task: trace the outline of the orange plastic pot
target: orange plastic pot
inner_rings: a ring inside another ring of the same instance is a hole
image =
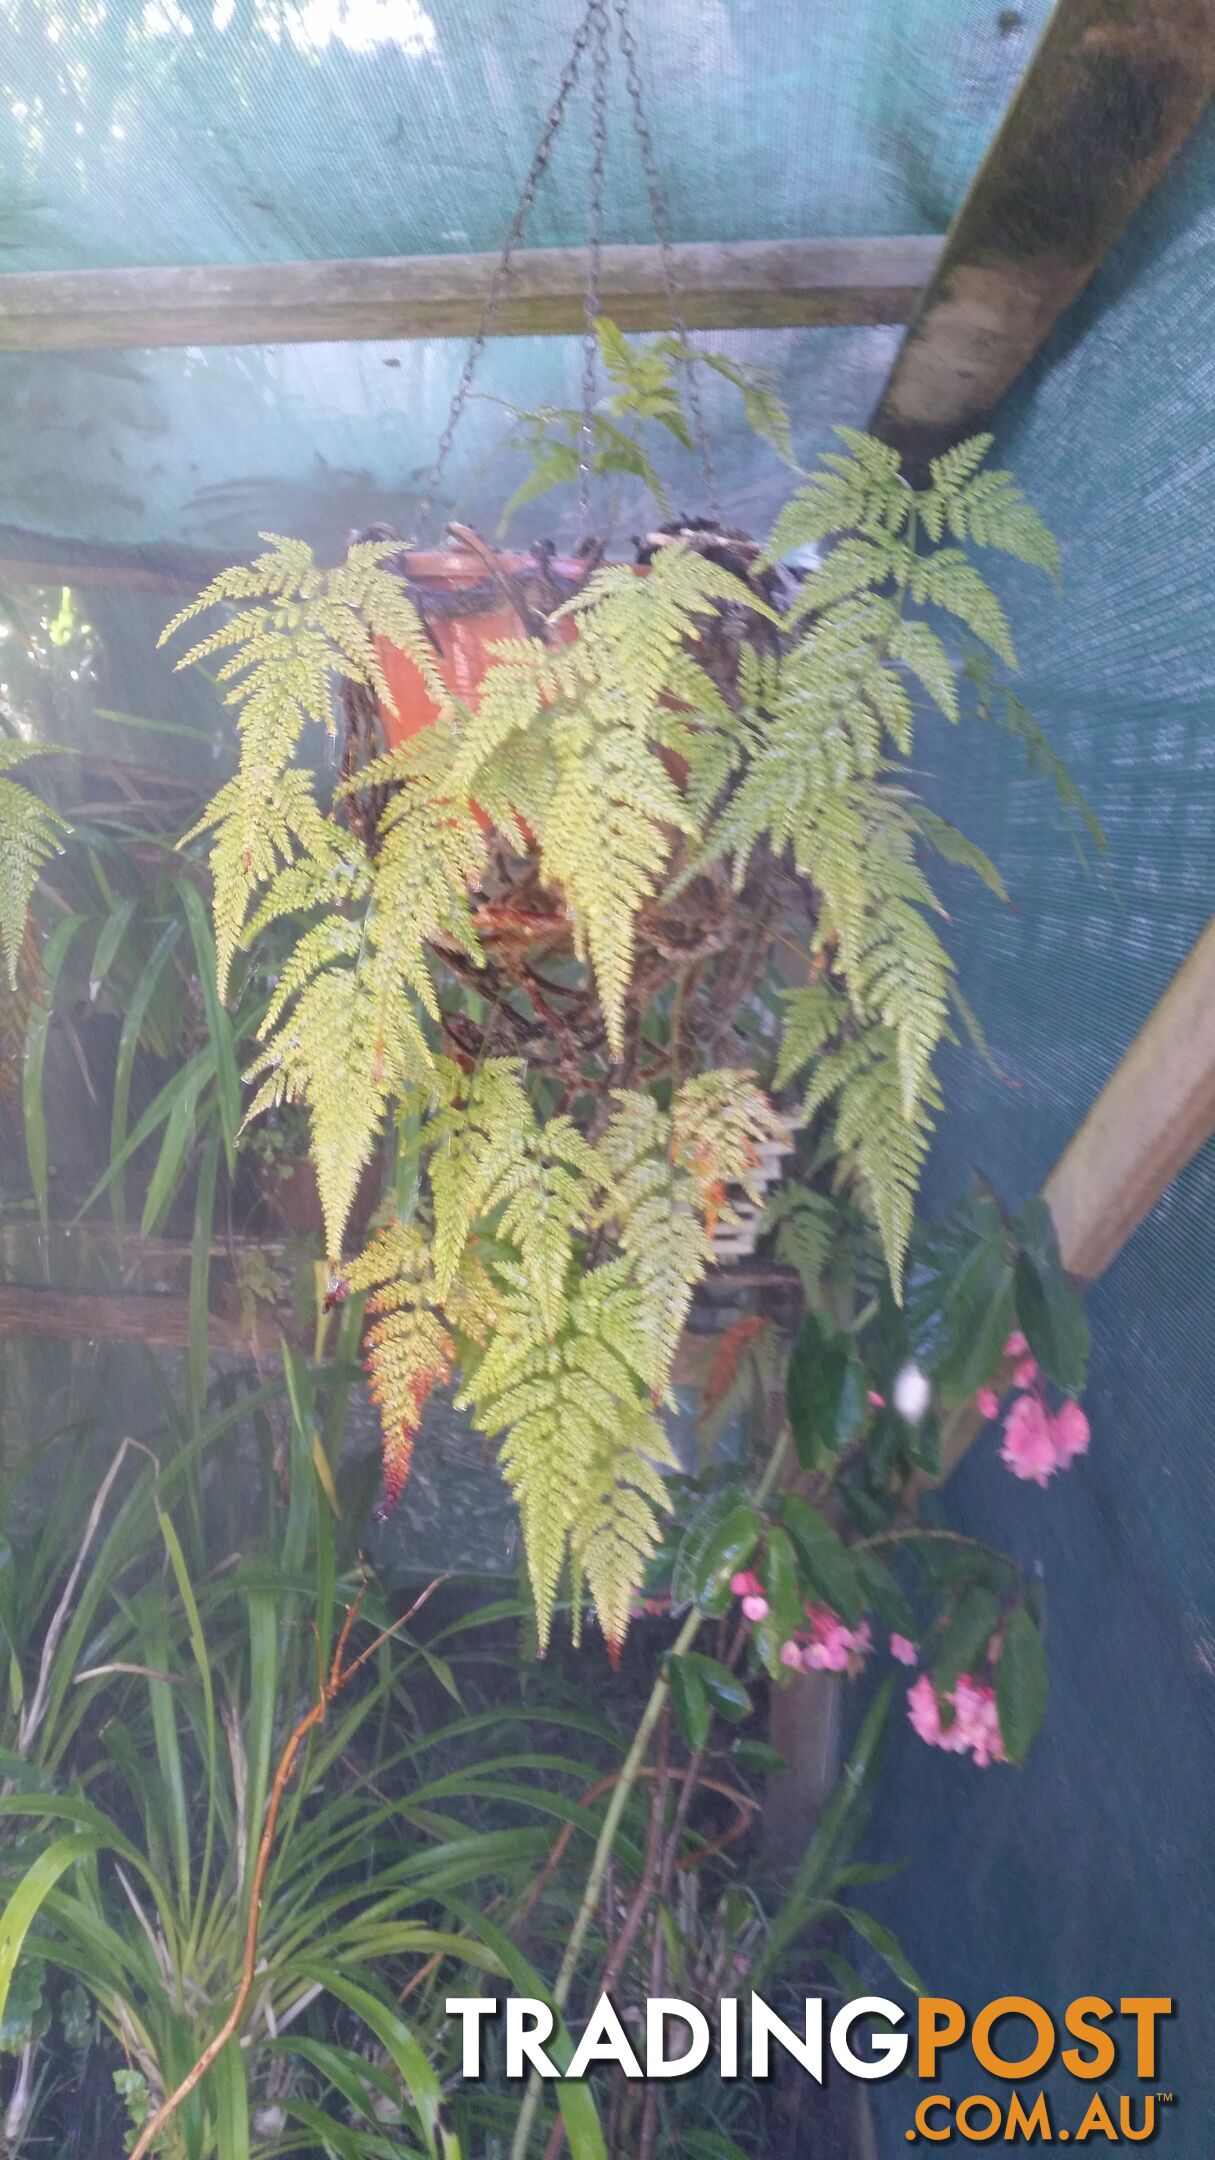
[[[525,634],[518,615],[504,597],[480,612],[464,615],[429,615],[428,624],[439,648],[437,659],[439,672],[453,694],[466,701],[474,697],[490,665],[494,643]],[[387,641],[377,640],[378,653],[396,709],[382,711],[381,719],[387,746],[397,748],[435,720],[438,711],[421,675],[409,656]],[[426,591],[446,597],[489,582],[485,563],[470,550],[453,549],[434,553],[410,552],[407,562],[410,584],[419,590],[424,611]],[[524,584],[536,571],[533,556],[502,553],[497,559],[504,571]],[[576,559],[554,559],[550,568],[562,581],[576,586],[586,574],[586,564]],[[558,627],[567,643],[577,634],[574,624],[567,620]]]

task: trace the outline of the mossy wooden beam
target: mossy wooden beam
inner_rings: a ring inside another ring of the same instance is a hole
[[[1105,1085],[1041,1188],[1053,1218],[1063,1267],[1086,1284],[1095,1281],[1114,1260],[1181,1171],[1215,1132],[1215,922],[1213,918]],[[950,1475],[981,1430],[981,1422],[969,1406],[954,1413],[942,1432],[942,1480]],[[1011,1367],[1002,1378],[1011,1383]]]
[[[873,429],[916,465],[982,426],[1159,179],[1215,93],[1215,0],[1060,0],[950,233],[874,416]]]
[[[0,350],[23,352],[468,337],[476,332],[498,262],[490,255],[446,255],[281,264],[8,273],[0,277]],[[705,329],[899,323],[909,320],[941,249],[938,236],[680,245],[673,248],[673,264],[688,327]],[[515,257],[492,324],[495,335],[572,334],[582,331],[590,260],[586,249],[521,250]],[[601,255],[602,309],[627,331],[669,329],[671,314],[661,251],[654,246],[608,246]]]

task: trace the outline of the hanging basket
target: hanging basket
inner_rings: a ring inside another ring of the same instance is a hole
[[[492,647],[501,640],[534,634],[537,624],[581,587],[588,573],[588,564],[576,558],[562,559],[543,554],[477,553],[468,547],[431,552],[409,551],[400,558],[401,575],[435,643],[437,669],[451,692],[465,702],[475,699],[492,659]],[[385,640],[377,640],[378,653],[395,709],[380,706],[379,719],[387,747],[397,748],[434,722],[438,709],[410,656]],[[569,619],[553,627],[566,643],[576,636],[575,625]]]

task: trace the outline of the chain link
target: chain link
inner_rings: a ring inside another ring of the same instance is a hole
[[[541,180],[545,172],[572,93],[578,81],[581,64],[595,31],[606,0],[588,0],[528,171],[485,300],[476,333],[470,345],[416,514],[416,527],[419,535],[426,523],[443,476],[455,432],[464,411],[478,365],[511,270],[513,255],[519,244]]]
[[[415,528],[419,535],[428,520],[491,328],[512,270],[512,263],[588,50],[592,59],[592,146],[588,285],[584,301],[581,443],[579,465],[579,504],[584,527],[589,524],[594,445],[594,408],[598,347],[594,324],[601,311],[600,295],[607,126],[607,85],[609,50],[608,0],[588,0],[519,197],[457,385],[416,513]],[[629,15],[629,0],[614,0],[627,86],[661,261],[663,283],[674,330],[681,346],[680,368],[711,516],[722,521],[718,485],[703,409],[696,355],[691,346],[679,288],[670,233],[670,217],[648,119],[638,53]]]
[[[579,508],[583,539],[590,539],[591,485],[595,448],[594,413],[598,352],[597,320],[602,310],[600,297],[607,128],[607,96],[609,20],[606,0],[592,0],[592,108],[588,282],[584,299],[585,327],[583,341],[581,428],[579,464]]]
[[[701,466],[709,512],[719,523],[723,520],[717,480],[702,404],[696,356],[692,350],[676,272],[670,232],[670,217],[647,114],[638,53],[631,25],[628,0],[615,0],[621,50],[625,63],[626,80],[648,193],[651,218],[659,245],[664,286],[674,329],[684,351],[680,364],[692,426],[692,434]]]

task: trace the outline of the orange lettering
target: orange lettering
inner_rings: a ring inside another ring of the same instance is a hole
[[[958,2044],[966,2031],[966,2015],[961,2005],[952,1999],[921,1997],[918,2007],[918,2044],[917,2067],[920,2078],[934,2078],[937,2072],[937,2062],[940,2051]]]
[[[930,2141],[942,2142],[952,2138],[952,2129],[947,2120],[945,2128],[933,2128],[928,2120],[928,2111],[932,2109],[943,2108],[948,2118],[952,2102],[944,2095],[933,2095],[921,2101],[916,2109],[915,2124],[917,2130],[922,2136]]]
[[[1085,2117],[1076,2134],[1076,2142],[1082,2141],[1098,2130],[1102,2131],[1111,2142],[1117,2142],[1117,2134],[1102,2097],[1098,2094],[1093,2097]]]
[[[1011,2100],[1004,2132],[1005,2141],[1010,2141],[1016,2136],[1021,2135],[1029,2138],[1039,2134],[1045,2142],[1051,2142],[1053,2134],[1050,2116],[1045,2093],[1040,2093],[1030,2114],[1026,2115],[1019,2096],[1014,2094]]]
[[[1123,1998],[1119,2005],[1123,2015],[1134,2016],[1137,2022],[1137,2075],[1141,2078],[1152,2078],[1156,2076],[1157,2046],[1155,2023],[1158,2018],[1173,2015],[1174,2003],[1172,1998]]]
[[[957,2125],[964,2137],[973,2142],[986,2142],[998,2135],[1002,2121],[1002,2110],[996,2101],[987,2095],[978,2094],[970,2096],[959,2105],[956,2116]],[[972,2114],[977,2107],[988,2111],[986,2123],[983,2127],[972,2127]]]
[[[1076,2048],[1064,2050],[1062,2057],[1063,2066],[1075,2077],[1090,2080],[1108,2076],[1117,2061],[1117,2050],[1111,2035],[1100,2031],[1100,2022],[1114,2015],[1112,2004],[1099,1997],[1090,1996],[1076,1999],[1069,2005],[1065,2014],[1066,2029],[1074,2037],[1091,2045],[1093,2052],[1089,2057]]]
[[[993,2075],[1019,2081],[1037,2076],[1050,2060],[1055,2046],[1054,2022],[1042,2007],[1026,1997],[1009,1996],[988,2004],[975,2018],[972,2035],[973,2052],[983,2068]],[[1035,2027],[1036,2045],[1030,2054],[1016,2060],[1008,2060],[996,2054],[991,2041],[992,2029],[1002,2019],[1011,2016],[1023,2017]]]

